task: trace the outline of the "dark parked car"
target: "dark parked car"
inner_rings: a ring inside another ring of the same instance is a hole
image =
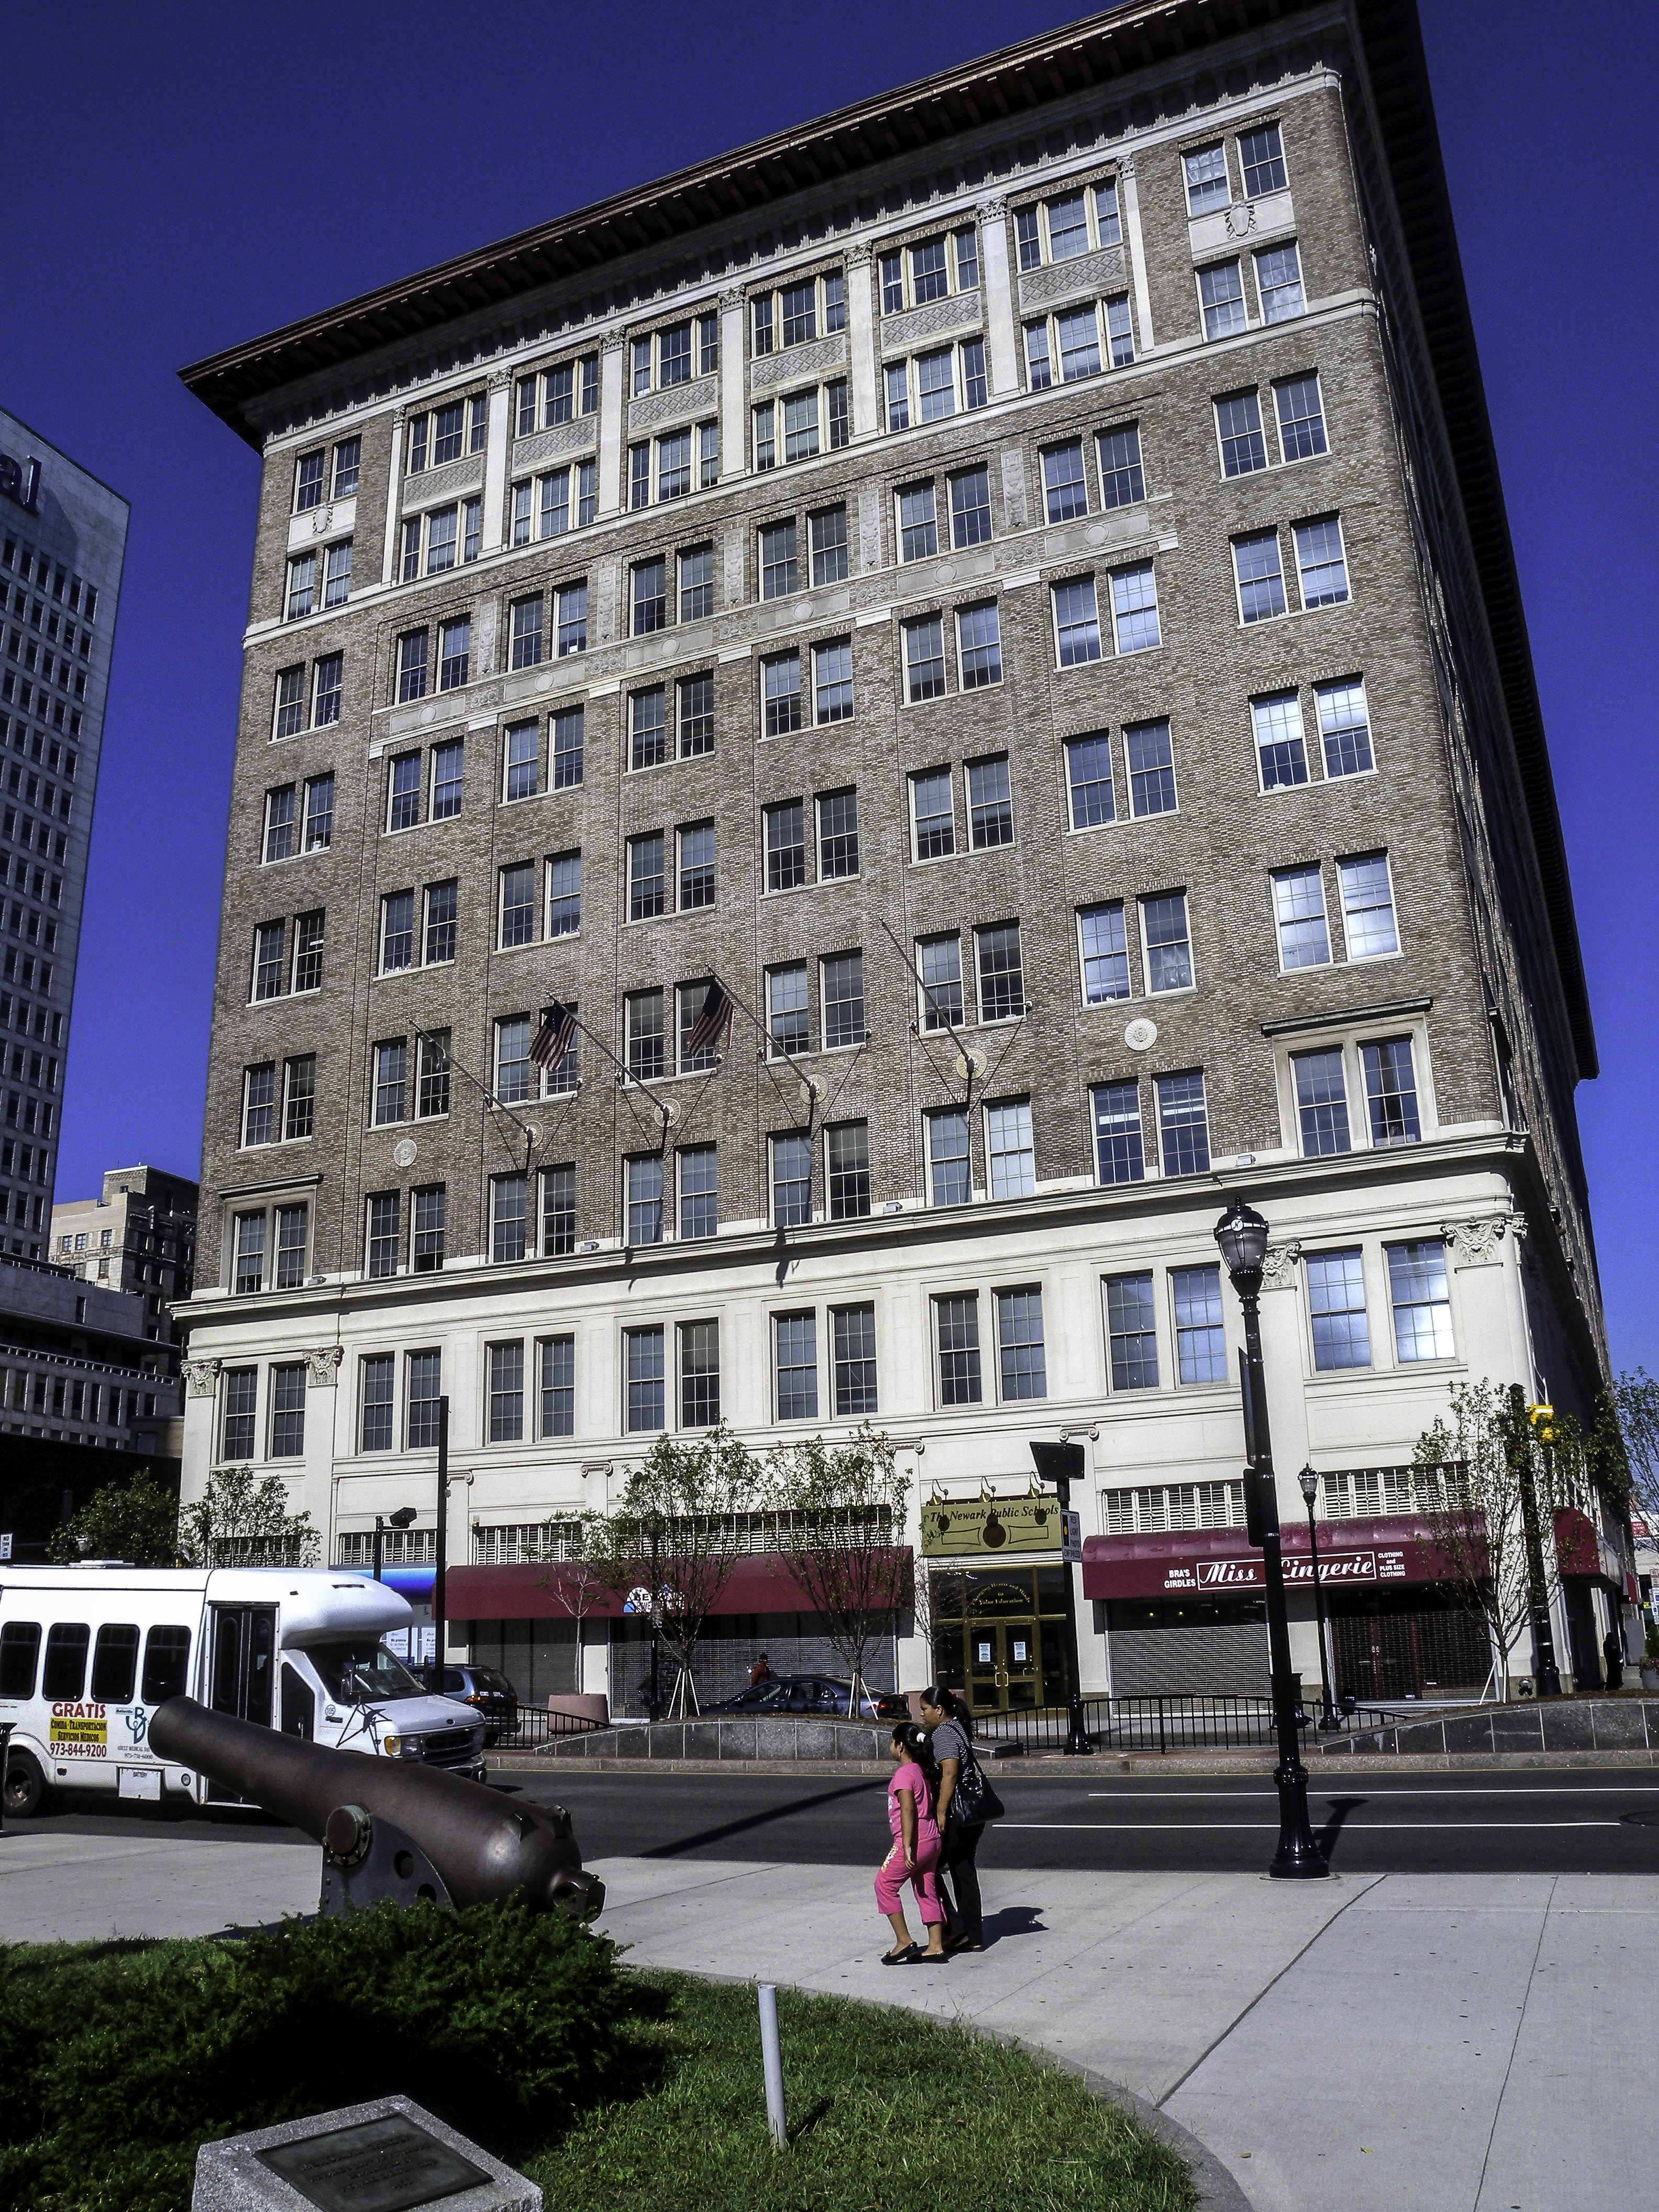
[[[770,1678],[727,1699],[702,1708],[706,1713],[775,1717],[787,1715],[849,1716],[852,1685],[849,1680],[813,1675],[794,1675]],[[910,1718],[908,1699],[897,1694],[865,1690],[860,1698],[860,1718],[902,1721]]]
[[[515,1733],[520,1720],[517,1695],[508,1679],[498,1670],[469,1665],[445,1665],[434,1686],[442,1694],[468,1705],[479,1713],[484,1723],[483,1744],[493,1747],[503,1736]]]

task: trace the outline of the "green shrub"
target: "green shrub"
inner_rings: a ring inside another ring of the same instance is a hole
[[[616,1971],[614,1946],[561,1914],[536,1915],[509,1906],[380,1908],[349,1919],[293,1922],[244,1941],[0,1950],[0,2205],[79,2212],[166,2212],[188,2203],[198,2142],[392,2092],[406,2093],[502,2156],[552,2140],[585,2106],[636,2089],[645,2054],[630,2029],[646,1994]]]

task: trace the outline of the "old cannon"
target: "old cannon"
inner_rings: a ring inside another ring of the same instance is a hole
[[[513,1805],[482,1784],[413,1761],[325,1747],[210,1710],[189,1697],[175,1696],[161,1704],[150,1722],[149,1741],[160,1757],[201,1771],[319,1840],[324,1850],[321,1911],[333,1915],[387,1899],[407,1904],[424,1896],[459,1905],[521,1896],[534,1910],[559,1909],[588,1918],[603,1910],[605,1885],[583,1869],[565,1808]]]

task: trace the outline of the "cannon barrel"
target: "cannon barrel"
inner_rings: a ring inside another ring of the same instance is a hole
[[[198,1769],[325,1844],[330,1815],[343,1806],[359,1807],[403,1831],[430,1861],[458,1906],[521,1895],[536,1909],[599,1910],[604,1887],[582,1871],[580,1853],[564,1809],[511,1805],[483,1784],[415,1762],[325,1747],[210,1710],[189,1697],[175,1696],[158,1706],[149,1730],[151,1747],[167,1761]]]

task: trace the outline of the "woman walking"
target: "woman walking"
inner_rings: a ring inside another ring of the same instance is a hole
[[[969,1823],[952,1812],[952,1802],[965,1765],[972,1762],[971,1720],[963,1702],[950,1689],[935,1684],[921,1692],[919,1702],[923,1725],[932,1733],[932,1751],[939,1771],[936,1814],[943,1838],[940,1869],[950,1878],[943,1893],[946,1916],[945,1947],[948,1952],[982,1950],[982,1906],[975,1861],[985,1823]]]
[[[933,1809],[938,1776],[930,1738],[927,1730],[907,1723],[894,1729],[889,1750],[896,1765],[887,1796],[893,1846],[875,1878],[876,1899],[892,1930],[895,1947],[883,1954],[884,1964],[902,1965],[944,1958],[944,1912],[935,1878],[942,1842]],[[928,1940],[926,1950],[912,1942],[902,1905],[902,1888],[909,1881]]]

